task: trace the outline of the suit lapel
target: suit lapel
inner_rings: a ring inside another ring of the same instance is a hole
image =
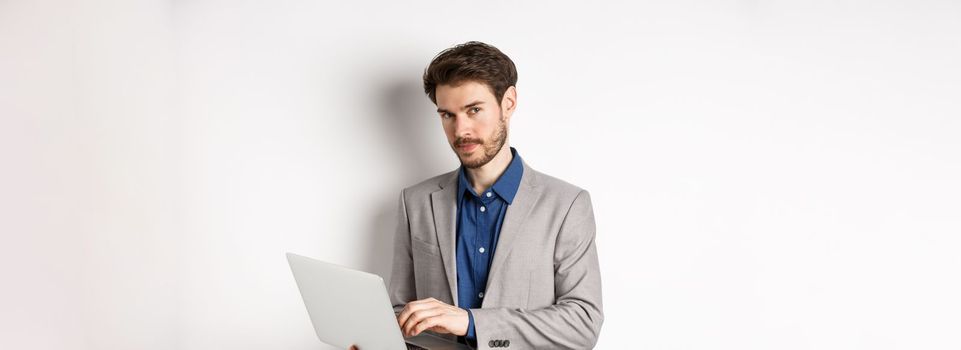
[[[524,233],[520,230],[540,196],[541,188],[536,185],[536,173],[524,162],[524,170],[518,190],[513,201],[508,208],[503,221],[488,277],[487,288],[488,294],[498,292],[490,289],[491,281],[495,281],[499,274],[504,268],[516,240]],[[485,298],[484,304],[491,298]]]
[[[458,298],[456,285],[456,259],[455,255],[456,251],[455,241],[456,229],[456,196],[458,172],[454,171],[451,175],[443,179],[439,184],[441,188],[431,194],[431,201],[436,235],[440,250],[451,294],[452,305],[457,305]]]

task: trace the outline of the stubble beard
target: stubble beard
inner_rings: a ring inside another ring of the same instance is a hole
[[[493,134],[489,142],[484,142],[480,145],[483,150],[483,157],[476,160],[465,159],[462,155],[458,154],[459,157],[463,166],[469,169],[475,169],[485,165],[488,163],[500,152],[506,141],[507,133],[506,123],[502,117],[496,130]],[[459,139],[455,144],[455,153],[457,143],[462,142]]]

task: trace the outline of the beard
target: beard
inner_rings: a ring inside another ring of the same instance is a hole
[[[487,164],[498,154],[506,142],[507,134],[507,126],[501,113],[500,123],[489,138],[487,140],[471,138],[457,138],[454,144],[454,151],[458,156],[463,166],[469,169],[475,169]],[[480,146],[468,155],[457,153],[457,147],[462,145],[475,143]],[[481,157],[473,160],[469,157],[478,151],[484,152]]]

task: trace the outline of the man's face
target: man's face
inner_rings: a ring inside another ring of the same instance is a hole
[[[435,95],[439,114],[449,143],[465,168],[477,168],[490,162],[500,151],[506,142],[508,130],[508,121],[513,110],[514,101],[513,97],[513,86],[505,93],[504,106],[500,106],[492,92],[484,83],[469,81],[454,85],[441,85],[436,88]]]

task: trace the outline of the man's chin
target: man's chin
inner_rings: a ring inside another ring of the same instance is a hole
[[[461,164],[467,168],[473,169],[482,166],[487,163],[481,164],[483,160],[482,155],[475,151],[467,154],[469,155],[458,155],[460,160]]]

